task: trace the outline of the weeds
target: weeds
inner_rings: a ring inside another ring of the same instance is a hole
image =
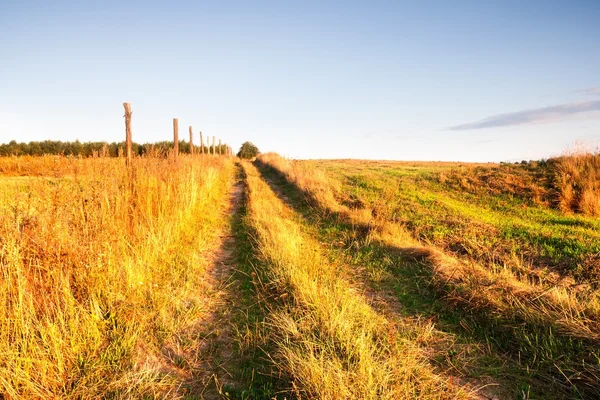
[[[249,188],[249,217],[256,234],[256,245],[266,268],[264,282],[272,306],[271,323],[276,336],[277,352],[273,360],[292,377],[294,390],[298,396],[325,399],[354,398],[370,399],[397,398],[447,398],[466,397],[467,393],[444,379],[435,375],[425,361],[418,345],[409,338],[412,327],[392,324],[374,310],[348,281],[347,270],[341,265],[330,263],[318,244],[306,234],[292,213],[277,198],[251,165],[245,164]]]
[[[352,208],[320,202],[313,196],[311,201],[322,209],[335,212],[357,235],[362,244],[357,247],[372,246],[382,249],[383,265],[390,264],[384,259],[398,257],[399,262],[411,258],[428,267],[403,283],[409,285],[423,279],[451,309],[462,310],[461,325],[481,326],[482,332],[488,330],[483,337],[489,343],[516,356],[546,385],[558,380],[562,381],[560,391],[567,395],[581,396],[598,394],[597,379],[600,368],[597,349],[598,303],[597,293],[589,290],[577,291],[568,286],[557,285],[555,280],[532,279],[536,272],[521,263],[515,267],[490,263],[475,254],[456,260],[433,247],[420,245],[404,230],[395,208],[394,196],[382,189],[375,183],[388,173],[385,169],[374,169],[371,165],[320,163],[319,168],[340,168],[339,176],[351,176],[347,184],[342,184],[342,196],[354,193],[364,206]],[[296,176],[296,170],[303,168],[300,162],[281,171],[289,181],[294,183],[310,198],[310,186]],[[431,206],[413,210],[413,218],[427,215],[445,202],[446,198],[441,193],[432,198]],[[419,172],[396,167],[390,171],[389,176],[408,176],[412,179],[423,179]],[[392,272],[399,279],[401,270],[384,269],[377,274]],[[391,191],[396,196],[407,188],[401,184]],[[432,224],[442,224],[443,219],[435,216],[429,218]],[[357,169],[363,168],[358,176],[369,176],[364,180],[356,181]],[[339,192],[340,184],[333,183],[331,193]],[[469,218],[476,218],[484,213],[474,211]],[[321,182],[320,191],[327,190],[326,182]],[[374,197],[364,196],[374,189]],[[477,246],[486,245],[483,240]]]
[[[575,153],[554,159],[555,169],[555,184],[558,194],[558,203],[561,209],[566,212],[580,212],[585,215],[594,216],[600,216],[600,153]]]
[[[206,312],[195,294],[202,288],[202,275],[207,263],[202,253],[215,233],[233,171],[232,162],[223,159],[182,157],[179,163],[155,159],[137,159],[132,172],[116,159],[70,159],[62,157],[41,157],[34,161],[19,159],[1,160],[3,170],[21,177],[1,177],[0,213],[0,391],[6,398],[67,398],[112,397],[116,398],[177,396],[178,379],[174,371],[188,368],[176,354],[169,354],[165,346],[177,342],[178,335]]]

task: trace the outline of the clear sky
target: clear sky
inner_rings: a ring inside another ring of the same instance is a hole
[[[275,151],[292,158],[365,158],[376,159],[489,161],[535,159],[559,154],[577,140],[593,145],[600,144],[600,0],[398,1],[260,1],[58,1],[0,0],[0,142],[41,140],[120,141],[124,139],[123,101],[133,104],[133,136],[137,143],[172,139],[172,117],[179,117],[180,137],[187,138],[187,125],[210,136],[214,135],[238,148],[243,141],[250,140],[262,151]]]

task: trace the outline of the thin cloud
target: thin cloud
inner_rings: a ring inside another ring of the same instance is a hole
[[[445,129],[456,131],[471,130],[528,124],[555,120],[575,114],[592,111],[600,111],[600,100],[586,102],[568,103],[547,107],[502,114],[491,116],[481,120],[469,123],[453,126]]]
[[[589,95],[596,96],[600,96],[600,86],[596,87],[594,87],[581,90],[578,92],[583,93]]]

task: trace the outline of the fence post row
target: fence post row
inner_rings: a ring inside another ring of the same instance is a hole
[[[132,140],[131,119],[132,115],[131,104],[124,102],[123,105],[125,112],[124,116],[125,120],[126,141],[126,165],[131,167],[132,163],[133,154],[132,147]],[[225,155],[232,156],[233,154],[233,148],[224,142],[223,144],[221,139],[218,140],[218,146],[217,148],[216,137],[212,135],[212,147],[210,143],[210,137],[207,137],[206,150],[207,154],[217,155]],[[178,119],[179,118],[173,118],[173,139],[174,145],[173,154],[174,158],[178,158],[179,152]],[[190,154],[195,155],[195,148],[193,142],[193,127],[189,125],[189,138]],[[205,149],[205,145],[202,131],[200,131],[200,153],[204,155]],[[103,149],[103,155],[108,152],[105,145]]]

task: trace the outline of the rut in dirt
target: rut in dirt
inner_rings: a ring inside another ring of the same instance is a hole
[[[237,346],[234,329],[234,320],[239,317],[239,310],[240,298],[239,283],[235,276],[237,268],[237,258],[236,249],[239,248],[234,230],[234,226],[241,217],[240,213],[244,199],[244,182],[239,172],[240,168],[238,164],[238,173],[230,194],[229,205],[226,211],[229,220],[225,230],[220,232],[218,248],[212,256],[212,264],[206,275],[206,293],[200,294],[205,300],[210,311],[206,319],[201,322],[198,330],[200,343],[198,353],[203,362],[203,368],[195,372],[185,385],[186,391],[185,395],[190,395],[204,399],[214,399],[229,398],[229,391],[239,391],[244,386],[239,377],[236,350]]]

